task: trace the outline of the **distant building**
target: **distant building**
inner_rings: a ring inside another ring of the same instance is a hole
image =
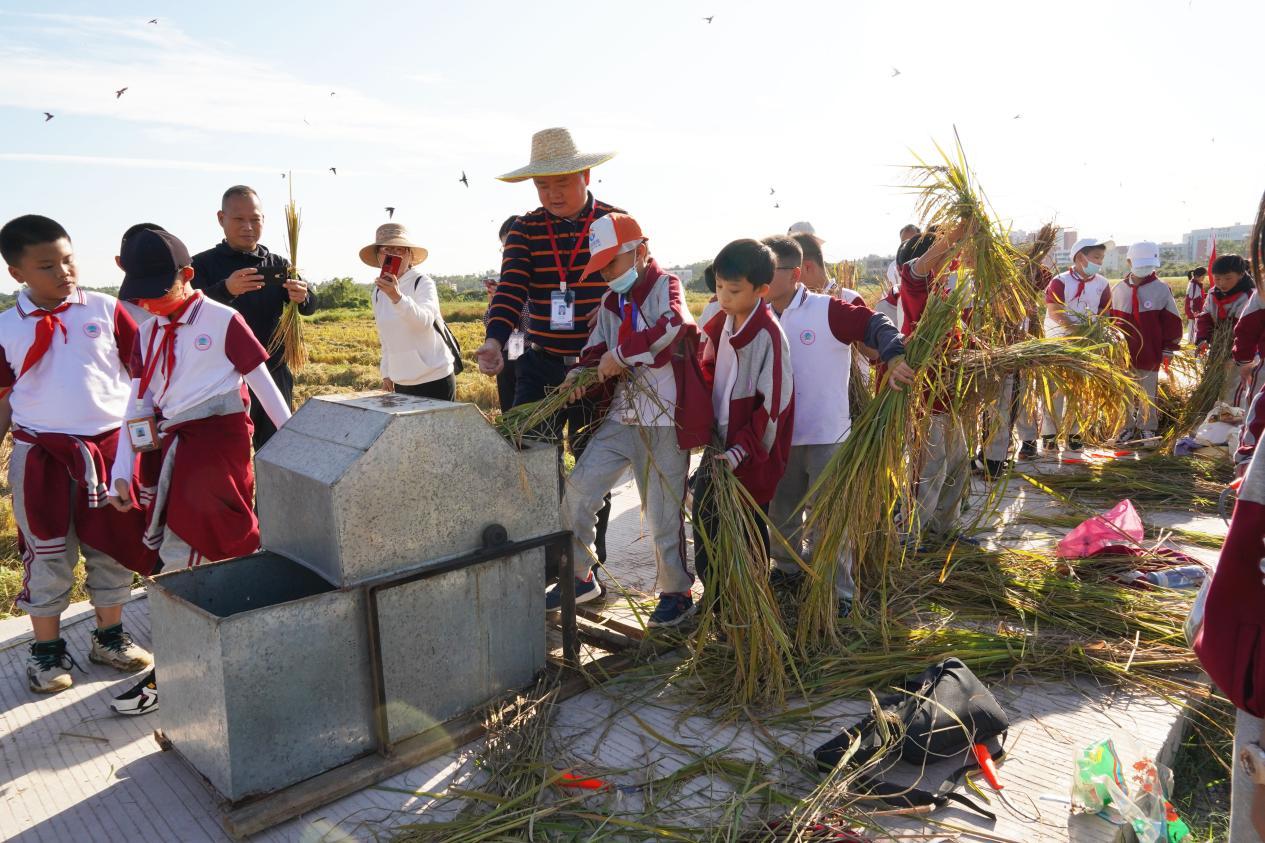
[[[1071,265],[1073,255],[1071,249],[1080,236],[1077,229],[1065,228],[1060,230],[1056,237],[1054,247],[1051,251],[1051,256],[1054,262],[1055,267],[1061,270]]]
[[[1195,230],[1183,235],[1183,244],[1185,248],[1185,254],[1183,260],[1190,262],[1198,262],[1207,261],[1210,256],[1213,234],[1220,241],[1245,241],[1251,236],[1253,226],[1237,224],[1230,226]]]
[[[1108,249],[1103,262],[1103,267],[1105,272],[1113,274],[1123,274],[1127,265],[1127,246],[1115,246],[1114,248]]]

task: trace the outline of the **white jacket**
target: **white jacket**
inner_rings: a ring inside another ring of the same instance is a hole
[[[428,276],[421,274],[413,267],[399,278],[400,300],[394,304],[380,289],[373,292],[373,310],[382,349],[380,369],[382,377],[401,385],[415,385],[442,379],[454,372],[451,352],[435,327],[435,323],[442,320],[435,282]]]

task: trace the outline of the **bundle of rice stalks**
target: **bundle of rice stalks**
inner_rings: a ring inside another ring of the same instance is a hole
[[[1141,507],[1165,508],[1216,515],[1219,496],[1227,484],[1233,480],[1233,468],[1227,461],[1194,455],[1182,457],[1162,454],[1156,454],[1139,460],[1118,460],[1089,465],[1083,470],[1045,475],[1039,479],[1024,477],[1032,484],[1059,497],[1097,507],[1111,506],[1128,497]]]
[[[857,419],[865,412],[874,397],[872,379],[874,375],[874,370],[872,366],[863,368],[858,354],[854,351],[851,358],[851,368],[849,380],[849,407],[851,419]]]
[[[900,391],[882,388],[855,424],[805,499],[811,510],[805,528],[817,535],[811,567],[813,575],[806,578],[796,633],[797,648],[802,652],[819,647],[837,647],[837,597],[834,586],[838,562],[850,550],[855,561],[854,576],[858,583],[872,580],[883,594],[888,560],[894,557],[899,540],[895,518],[898,501],[909,489],[908,455],[920,444],[929,405],[926,386],[930,360],[944,354],[944,347],[958,323],[966,291],[961,285],[947,298],[932,296],[916,328],[906,343],[906,361],[921,373],[917,383]]]
[[[1223,320],[1214,327],[1207,354],[1203,358],[1197,383],[1176,421],[1172,431],[1174,438],[1191,434],[1202,422],[1215,405],[1225,394],[1231,377],[1237,377],[1233,365],[1232,354],[1234,323],[1230,320]]]
[[[268,351],[271,356],[281,349],[283,360],[292,371],[299,372],[308,363],[308,354],[305,340],[302,317],[299,311],[299,303],[287,300],[283,308],[277,327],[268,344]],[[287,232],[290,262],[289,279],[297,279],[299,275],[297,260],[297,252],[300,227],[300,213],[293,198],[292,177],[289,200],[284,210]]]
[[[1044,306],[1042,293],[1051,281],[1052,273],[1045,267],[1045,262],[1055,243],[1059,229],[1053,222],[1047,222],[1040,228],[1032,241],[1019,250],[1022,262],[1023,269],[1029,283],[1037,294],[1031,303],[1028,318],[1028,336],[1044,337]]]
[[[710,563],[704,576],[704,604],[692,666],[714,699],[738,706],[783,702],[793,671],[791,642],[769,583],[768,555],[761,532],[762,512],[716,449],[704,449],[702,468],[710,480],[705,499],[696,504],[715,513],[717,527],[709,532],[699,520],[694,523],[695,535],[702,539]],[[719,632],[720,642],[708,641],[712,631]]]
[[[1024,258],[1013,246],[994,218],[988,202],[969,167],[963,148],[955,130],[955,145],[952,155],[937,145],[941,163],[929,163],[921,160],[913,168],[918,195],[917,209],[926,226],[935,225],[941,232],[965,225],[967,235],[960,245],[961,261],[973,277],[974,291],[970,328],[972,334],[991,342],[1005,342],[1007,333],[1038,308],[1036,291],[1027,279]]]
[[[564,385],[550,391],[539,401],[518,405],[496,417],[493,422],[497,429],[512,443],[521,448],[525,441],[557,441],[561,432],[554,428],[556,417],[571,403],[570,396],[575,389],[586,390],[599,384],[601,380],[595,367],[573,369],[570,379]]]
[[[1038,395],[1063,394],[1080,417],[1097,420],[1110,429],[1120,429],[1126,424],[1130,403],[1146,396],[1131,376],[1128,368],[1120,365],[1119,345],[1103,340],[1078,336],[1027,339],[1003,347],[991,347],[979,342],[958,351],[946,359],[942,389],[953,391],[959,401],[994,384],[1001,378],[1022,372],[1027,381],[1033,383]],[[1064,426],[1071,420],[1065,417]]]

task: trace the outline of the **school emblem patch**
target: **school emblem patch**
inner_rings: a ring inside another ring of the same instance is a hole
[[[814,331],[810,329],[806,329],[800,333],[799,338],[801,344],[808,346],[814,344],[816,339],[816,336]]]
[[[98,338],[102,335],[102,327],[97,323],[88,323],[83,326],[83,331],[88,338],[94,340]]]
[[[196,337],[193,344],[195,349],[201,351],[208,351],[212,346],[212,338],[207,334],[201,334]]]

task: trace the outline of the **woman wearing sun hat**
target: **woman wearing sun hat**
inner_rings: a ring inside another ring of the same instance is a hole
[[[443,323],[435,282],[430,277],[419,272],[418,267],[427,258],[428,250],[412,242],[405,226],[389,222],[378,227],[374,242],[360,249],[359,256],[364,263],[380,270],[372,296],[374,316],[382,350],[380,367],[383,389],[409,395],[452,401],[455,396],[454,359],[443,333],[446,329]],[[382,268],[388,257],[397,257],[401,260],[398,274]]]

